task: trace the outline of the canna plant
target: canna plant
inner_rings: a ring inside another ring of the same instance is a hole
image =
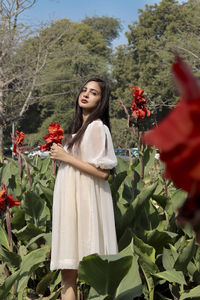
[[[130,155],[129,162],[119,158],[115,174],[109,178],[114,204],[119,254],[103,256],[96,254],[85,257],[80,263],[78,273],[79,287],[81,291],[81,299],[112,300],[126,300],[141,299],[154,300],[199,299],[200,291],[200,248],[196,241],[195,232],[190,224],[182,228],[177,225],[177,218],[181,207],[187,197],[187,192],[174,185],[170,178],[166,179],[162,177],[164,166],[160,160],[155,159],[156,150],[142,144],[139,157],[133,159]],[[50,272],[49,263],[51,239],[51,214],[54,182],[55,176],[52,171],[52,165],[50,159],[41,160],[38,156],[31,162],[21,153],[29,167],[32,185],[30,185],[25,163],[22,167],[22,178],[19,172],[19,164],[14,160],[10,159],[7,164],[1,164],[0,173],[6,187],[7,196],[11,194],[20,202],[20,206],[10,207],[11,223],[11,232],[13,247],[11,252],[7,231],[4,212],[1,213],[0,234],[0,299],[12,300],[17,299],[57,299],[60,293],[61,285],[60,272]],[[141,135],[133,127],[129,117],[129,124],[136,135]],[[150,114],[146,110],[144,114]],[[143,97],[143,93],[138,95]]]

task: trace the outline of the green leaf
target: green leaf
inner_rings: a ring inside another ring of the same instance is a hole
[[[0,286],[0,299],[7,299],[7,296],[16,280],[18,278],[20,271],[21,270],[18,270],[7,278],[2,286]]]
[[[168,244],[173,242],[177,236],[177,234],[172,232],[166,231],[162,231],[155,229],[156,230],[148,231],[146,236],[148,244],[149,244],[155,248],[157,252],[157,253],[161,253],[164,246],[168,245]]]
[[[37,285],[36,290],[37,293],[40,294],[44,295],[49,286],[55,275],[54,272],[48,272],[40,281]]]
[[[121,300],[125,299],[127,300],[131,300],[142,295],[142,283],[139,271],[138,259],[139,258],[134,255],[133,254],[133,242],[132,240],[128,247],[124,249],[121,253],[121,254],[132,255],[133,258],[131,267],[128,272],[122,280],[118,286],[115,298],[117,300]]]
[[[191,260],[195,253],[196,246],[195,245],[195,239],[193,239],[185,246],[182,251],[178,257],[175,263],[174,268],[178,271],[183,271],[183,273],[186,269],[188,264]]]
[[[60,287],[57,291],[51,294],[52,295],[47,298],[49,300],[57,300],[59,296],[62,289],[62,287]],[[46,299],[45,297],[44,300]]]
[[[123,182],[127,175],[127,171],[124,171],[119,173],[115,176],[114,177],[114,178],[112,182],[111,187],[112,195],[115,195],[117,193],[120,186]]]
[[[26,246],[28,249],[29,247],[32,243],[34,243],[39,239],[43,237],[46,241],[47,238],[47,243],[45,243],[49,246],[50,246],[49,239],[52,240],[50,239],[51,237],[51,233],[42,233],[32,238]]]
[[[26,223],[25,220],[25,214],[24,210],[22,210],[19,206],[18,209],[17,208],[12,218],[11,219],[12,228],[14,228],[18,230],[19,230],[23,227],[24,227]]]
[[[168,197],[161,195],[157,195],[153,194],[152,197],[152,199],[156,201],[163,209],[165,209],[168,199]]]
[[[51,249],[47,246],[40,248],[32,251],[25,256],[23,258],[21,263],[19,279],[17,287],[17,292],[22,291],[27,287],[27,283],[32,272],[37,268],[39,264],[45,261],[46,261],[46,257],[50,250]]]
[[[98,294],[96,290],[95,289],[91,287],[90,290],[89,295],[89,299],[96,300],[103,300],[107,298],[107,296],[103,295],[103,296]]]
[[[156,264],[155,263],[155,249],[147,244],[145,244],[142,240],[138,238],[134,235],[133,245],[134,253],[138,255],[139,259],[138,258],[139,265],[142,270],[143,273],[146,280],[148,290],[149,298],[149,299],[153,299],[154,291],[154,282],[152,276],[154,273],[158,272],[158,268]]]
[[[128,208],[122,219],[121,227],[120,229],[122,233],[124,232],[127,227],[132,227],[131,224],[137,222],[137,218],[143,213],[143,208],[146,202],[148,202],[154,191],[156,189],[157,183],[155,183],[148,187],[142,190],[142,191],[136,198]]]
[[[4,246],[8,251],[9,249],[9,244],[7,234],[6,232],[0,224],[0,245]]]
[[[16,269],[20,267],[21,259],[20,255],[18,255],[18,254],[14,252],[10,252],[9,250],[5,249],[2,247],[0,247],[0,256],[2,261],[3,261],[4,263],[5,261],[8,266],[13,268]]]
[[[175,263],[175,259],[171,250],[165,248],[163,249],[162,262],[163,266],[165,269],[166,270],[173,270],[174,265]]]
[[[35,237],[42,233],[42,230],[34,225],[29,223],[27,225],[20,230],[19,231],[15,230],[13,230],[14,234],[16,235],[19,240],[24,242],[29,241],[34,237]]]
[[[78,272],[80,280],[85,282],[89,285],[93,287],[100,295],[107,295],[114,296],[117,288],[120,282],[127,273],[131,266],[133,258],[129,255],[119,255],[121,254],[116,255],[100,256],[98,254],[94,254],[83,258],[79,265],[79,269]]]
[[[180,271],[170,270],[166,270],[168,271],[165,271],[158,273],[152,275],[165,280],[172,283],[177,283],[183,285],[181,284],[186,284],[186,283],[183,273]]]
[[[197,300],[199,299],[200,291],[200,286],[198,286],[192,289],[187,293],[183,293],[180,298],[180,300],[189,299],[187,298],[191,299],[195,299],[196,298]]]
[[[43,210],[44,206],[44,200],[40,198],[37,194],[31,191],[27,191],[25,195],[25,198],[23,202],[23,209],[24,209],[26,214],[30,216],[34,221],[35,225],[38,225],[39,220]]]
[[[3,170],[2,175],[3,180],[6,186],[9,188],[9,179],[13,176],[19,177],[19,166],[17,162],[15,160],[11,159],[10,159],[8,163],[4,166]]]
[[[40,187],[44,195],[48,202],[48,206],[51,210],[52,207],[53,199],[53,189],[51,189],[42,185],[41,183],[40,186]]]

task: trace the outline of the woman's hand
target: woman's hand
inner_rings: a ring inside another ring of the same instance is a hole
[[[52,143],[54,144],[51,146],[50,153],[50,158],[56,160],[68,162],[67,161],[68,156],[70,156],[70,154],[66,152],[61,144]]]
[[[68,164],[69,164],[75,168],[90,175],[106,180],[108,179],[109,175],[109,170],[103,170],[92,165],[87,162],[83,161],[64,150],[63,146],[59,144],[54,143],[51,148],[50,153],[50,158],[54,160],[57,160],[62,161]]]

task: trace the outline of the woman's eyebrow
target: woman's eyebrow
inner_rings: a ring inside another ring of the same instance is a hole
[[[94,91],[98,93],[99,93],[99,91],[95,89],[93,89],[93,88],[89,90]]]
[[[101,92],[93,88],[91,88],[90,91],[94,91],[98,93],[99,93]],[[85,87],[86,91],[88,89],[85,85],[83,88],[84,89]]]

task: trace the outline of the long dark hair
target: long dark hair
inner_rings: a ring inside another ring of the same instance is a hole
[[[109,105],[110,89],[108,84],[105,80],[98,78],[91,78],[85,82],[81,88],[77,96],[76,101],[75,116],[74,123],[72,131],[72,134],[76,134],[73,138],[69,139],[67,144],[69,150],[72,148],[75,143],[79,145],[81,141],[84,133],[88,125],[95,120],[100,119],[101,119],[104,124],[108,126],[109,130],[110,128],[109,111]],[[89,82],[92,82],[90,81],[94,81],[98,83],[101,90],[101,99],[98,104],[97,106],[92,113],[91,113],[83,124],[82,109],[78,104],[78,100],[79,96],[82,91],[84,86]]]

